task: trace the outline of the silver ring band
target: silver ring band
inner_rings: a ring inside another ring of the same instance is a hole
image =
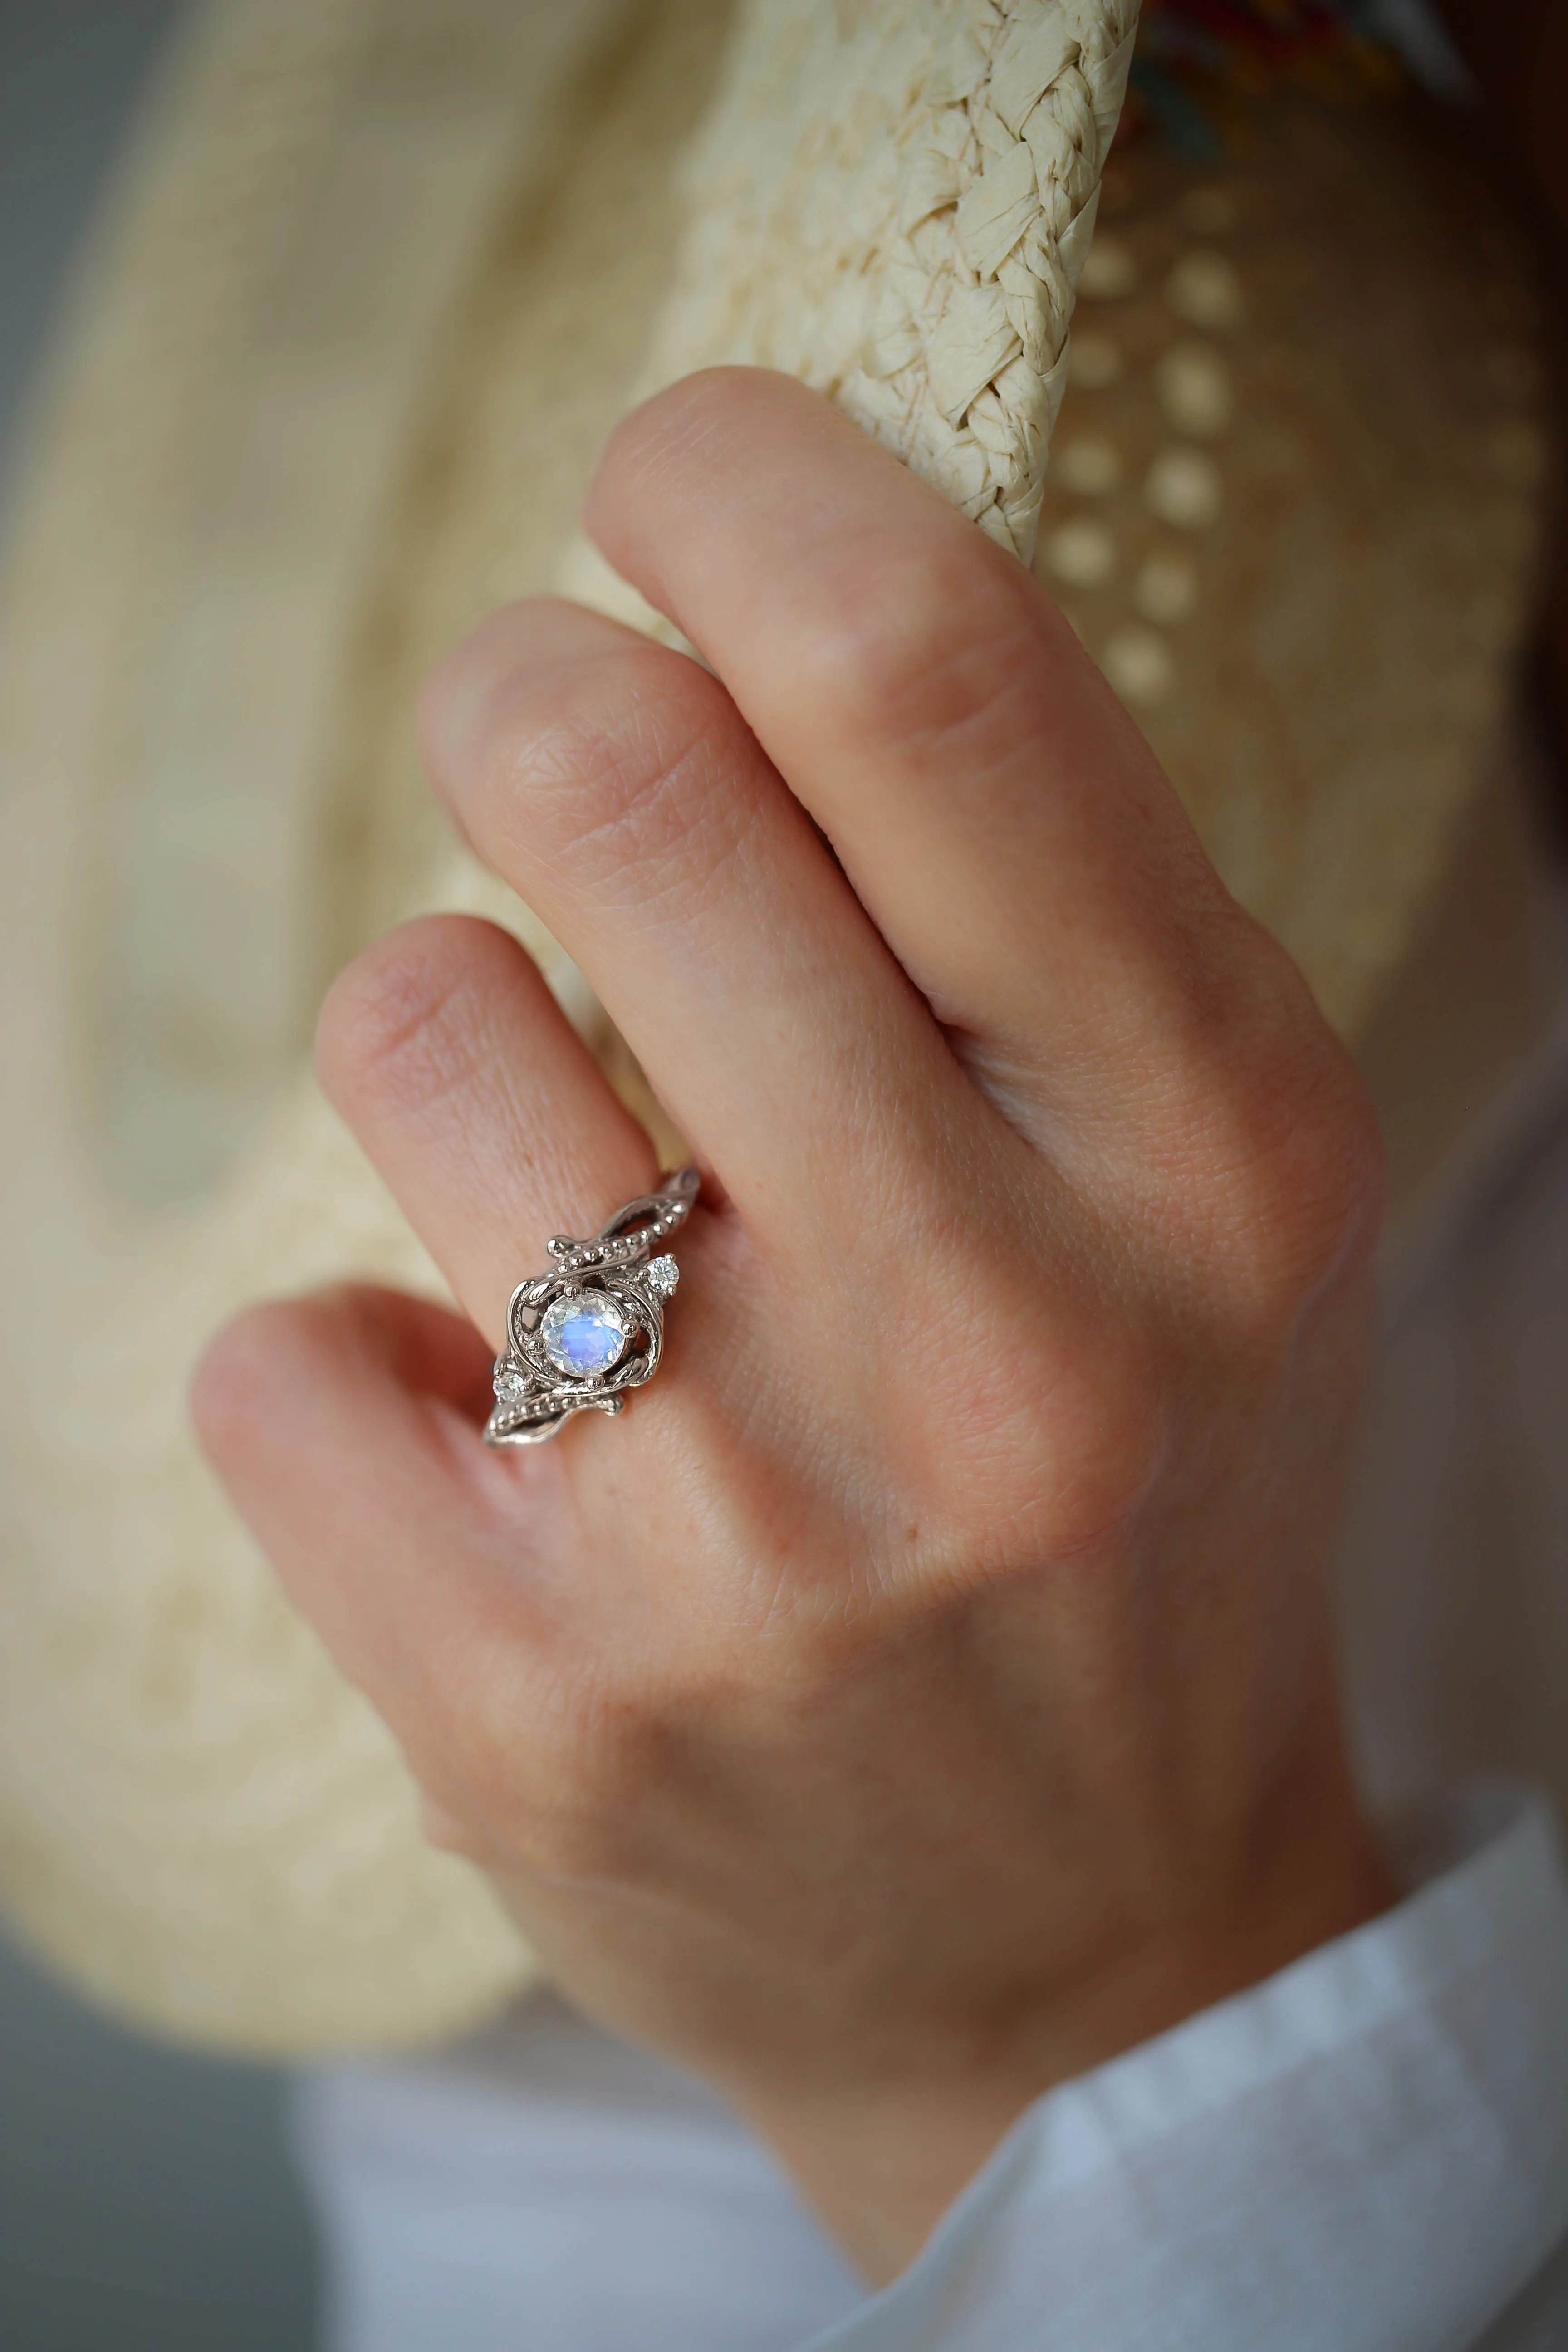
[[[668,1178],[658,1191],[626,1204],[588,1241],[558,1234],[547,1245],[553,1263],[548,1273],[521,1281],[511,1295],[507,1316],[508,1345],[494,1366],[495,1404],[483,1435],[491,1445],[535,1444],[550,1440],[574,1413],[588,1409],[618,1415],[628,1390],[650,1381],[663,1353],[663,1311],[679,1279],[675,1259],[655,1250],[685,1223],[699,1193],[700,1173],[689,1165]]]

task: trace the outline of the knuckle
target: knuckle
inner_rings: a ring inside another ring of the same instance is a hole
[[[992,1491],[1002,1499],[1001,1529],[1013,1534],[1015,1553],[1022,1537],[1024,1558],[1059,1563],[1113,1549],[1137,1517],[1167,1458],[1170,1443],[1169,1406],[1161,1351],[1152,1334],[1099,1318],[1079,1323],[1069,1338],[1063,1330],[1023,1351],[1024,1379],[1020,1391],[1030,1406],[1036,1443],[1028,1453],[1018,1445],[1019,1429],[1007,1449],[1006,1477],[991,1479]]]
[[[249,1458],[258,1432],[268,1428],[271,1405],[295,1379],[302,1350],[309,1345],[312,1309],[310,1302],[270,1302],[248,1307],[222,1328],[207,1345],[192,1375],[189,1396],[192,1419],[201,1448],[216,1468],[226,1472]]]
[[[484,1031],[483,1006],[493,982],[511,972],[522,952],[508,934],[474,918],[431,917],[404,926],[363,953],[337,978],[325,1001],[317,1024],[317,1071],[330,1099],[351,1110],[374,1098],[417,1108],[430,1104],[468,1073]]]
[[[720,688],[693,664],[657,647],[631,647],[563,669],[498,711],[474,749],[474,807],[483,844],[594,884],[635,866],[644,892],[661,871],[685,863],[695,821],[710,821]]]
[[[938,1553],[975,1561],[975,1530],[989,1529],[984,1575],[1076,1558],[1113,1544],[1142,1507],[1168,1455],[1171,1426],[1169,1365],[1159,1330],[1100,1298],[1091,1284],[1079,1295],[1021,1281],[1015,1272],[1006,1293],[987,1300],[973,1285],[963,1318],[950,1318],[940,1354],[943,1377],[926,1386],[923,1402],[898,1400],[909,1436],[900,1469],[901,1490],[921,1499],[920,1519],[950,1534]]]
[[[1385,1186],[1383,1144],[1369,1098],[1344,1050],[1316,1018],[1291,1037],[1240,1062],[1219,1091],[1208,1139],[1222,1269],[1235,1306],[1268,1328],[1296,1316],[1348,1262],[1370,1255],[1381,1224]]]
[[[841,566],[834,581],[818,588],[799,662],[811,688],[847,735],[884,751],[890,745],[906,758],[962,757],[981,768],[998,762],[1038,730],[1037,701],[1046,635],[1044,608],[1027,574],[977,532],[946,534],[915,562],[891,564],[875,551]]]

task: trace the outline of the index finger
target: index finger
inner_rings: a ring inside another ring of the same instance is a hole
[[[1222,887],[1160,767],[1050,598],[1016,562],[816,394],[770,371],[727,369],[688,379],[631,415],[608,443],[588,506],[588,527],[615,568],[679,626],[718,672],[768,753],[826,834],[883,935],[944,1024],[1024,1066],[1052,1074],[1090,1068],[1102,1087],[1107,1058],[1144,1058],[1163,1005],[1179,1024],[1194,964],[1256,953],[1256,933]]]

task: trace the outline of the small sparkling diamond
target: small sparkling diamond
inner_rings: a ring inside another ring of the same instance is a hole
[[[502,1361],[496,1369],[493,1384],[495,1393],[501,1402],[510,1403],[521,1402],[527,1392],[527,1379],[517,1368]]]
[[[622,1307],[605,1292],[582,1291],[562,1295],[547,1308],[539,1327],[540,1343],[548,1360],[559,1371],[574,1378],[592,1378],[607,1372],[623,1356],[630,1335],[628,1319]]]
[[[675,1290],[679,1278],[679,1268],[673,1257],[667,1255],[653,1258],[644,1269],[644,1278],[649,1289],[661,1299],[668,1299]]]

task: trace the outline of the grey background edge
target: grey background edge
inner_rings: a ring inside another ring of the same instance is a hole
[[[0,2352],[305,2352],[314,2341],[319,2269],[309,2215],[288,2158],[285,2080],[268,2070],[228,2065],[144,2042],[83,2008],[0,1938]],[[180,0],[0,0],[0,484],[76,255],[151,75],[185,12]]]

